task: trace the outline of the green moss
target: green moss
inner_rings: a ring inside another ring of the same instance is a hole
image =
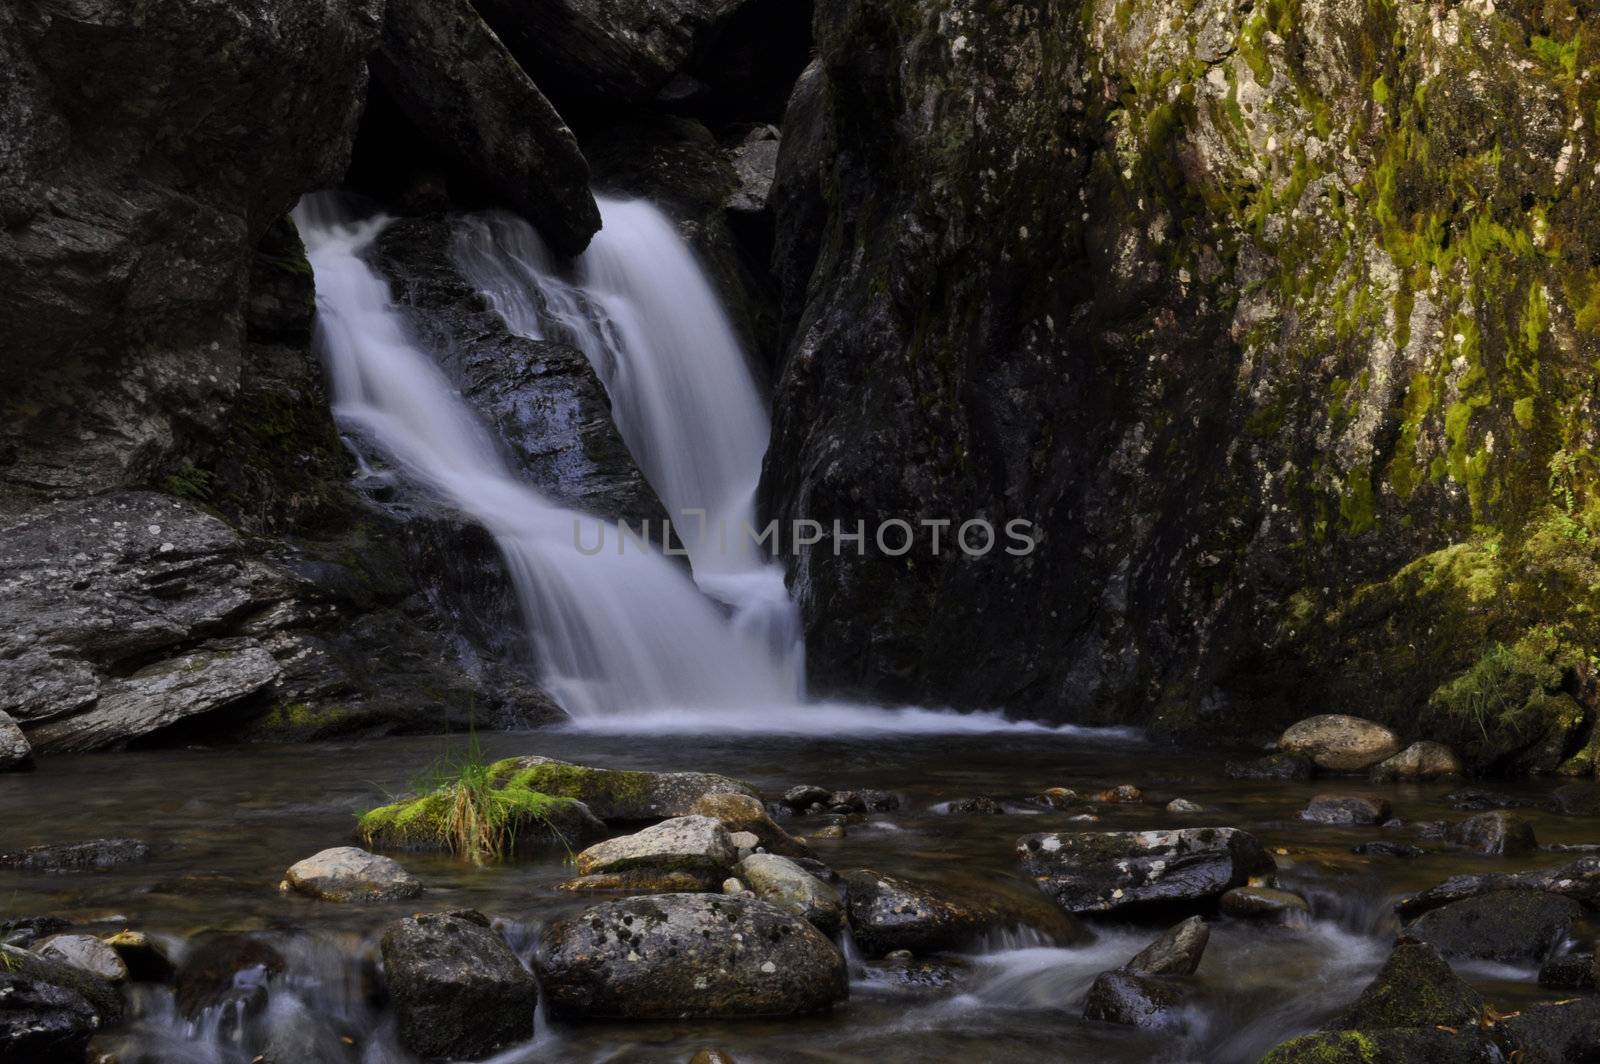
[[[1340,1031],[1307,1035],[1282,1043],[1263,1058],[1260,1064],[1382,1064],[1384,1059],[1380,1045],[1369,1035],[1354,1031]]]
[[[1581,36],[1576,34],[1570,40],[1563,42],[1542,35],[1531,37],[1530,47],[1536,57],[1546,65],[1562,72],[1568,80],[1573,79],[1576,75]]]

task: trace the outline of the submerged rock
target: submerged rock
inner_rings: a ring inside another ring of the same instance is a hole
[[[1268,875],[1276,869],[1273,861],[1252,835],[1234,828],[1197,828],[1168,831],[1056,833],[1023,836],[1018,843],[1018,854],[1024,868],[1043,892],[1069,913],[1106,912],[1169,906],[1182,907],[1211,901],[1234,887],[1245,885],[1252,876]]]
[[[1390,803],[1386,799],[1346,795],[1325,794],[1315,796],[1304,811],[1300,814],[1302,819],[1324,824],[1337,825],[1370,825],[1379,823],[1389,818],[1391,811]]]
[[[1573,898],[1591,908],[1600,907],[1600,857],[1582,857],[1557,868],[1518,873],[1496,873],[1459,875],[1421,893],[1401,899],[1394,907],[1402,918],[1410,918],[1450,903],[1494,892],[1517,890],[1541,891]]]
[[[374,75],[424,137],[491,189],[503,204],[528,217],[558,254],[571,257],[582,252],[600,226],[600,216],[589,187],[589,168],[564,121],[466,0],[388,0],[381,45],[371,59]]]
[[[1475,788],[1462,788],[1446,794],[1443,799],[1454,809],[1465,811],[1474,811],[1526,807],[1537,804],[1533,799],[1523,796],[1507,794]]]
[[[60,873],[105,869],[149,861],[150,847],[140,840],[119,838],[89,840],[77,843],[45,845],[18,851],[0,852],[0,866],[29,872]]]
[[[534,1014],[539,992],[534,978],[480,913],[419,914],[390,924],[380,940],[384,969],[403,1044],[414,1054],[429,1060],[477,1060],[533,1037]]]
[[[1210,928],[1199,916],[1187,919],[1174,926],[1123,965],[1121,971],[1142,975],[1163,976],[1192,975],[1198,968],[1209,940]]]
[[[809,847],[797,840],[770,818],[760,800],[746,794],[732,793],[717,793],[704,795],[691,808],[691,814],[711,817],[721,821],[730,833],[748,833],[769,853],[792,858],[801,858],[814,856]]]
[[[1412,744],[1400,752],[1374,765],[1371,770],[1372,779],[1381,782],[1430,780],[1462,774],[1461,762],[1450,748],[1442,744],[1429,741],[1419,741]]]
[[[759,898],[798,913],[826,934],[832,934],[844,926],[845,902],[836,888],[812,875],[790,859],[772,854],[753,854],[744,858],[734,869],[740,881]]]
[[[203,1011],[228,1003],[238,1004],[245,1013],[253,1013],[265,1006],[267,980],[285,971],[286,963],[281,953],[268,943],[246,935],[228,932],[202,934],[193,941],[175,976],[175,1001],[180,1015],[189,1020],[197,1020]]]
[[[1130,784],[1122,784],[1102,791],[1092,796],[1090,800],[1095,802],[1109,804],[1128,804],[1140,802],[1144,799],[1142,789]]]
[[[1204,807],[1197,803],[1183,798],[1177,798],[1170,801],[1165,807],[1167,813],[1186,814],[1204,812]]]
[[[716,875],[700,872],[641,868],[618,872],[588,874],[564,881],[559,885],[559,889],[570,892],[617,892],[631,894],[669,894],[703,892],[718,889]]]
[[[1393,1028],[1446,1026],[1463,1027],[1475,1024],[1486,1006],[1482,995],[1457,976],[1435,947],[1427,943],[1402,939],[1383,967],[1350,1008],[1329,1024],[1332,1028],[1366,1030]]]
[[[702,894],[676,894],[603,903],[545,928],[537,965],[551,1014],[562,1019],[659,1019],[788,1016],[827,1010],[849,993],[845,959],[827,938],[795,913],[755,898]]]
[[[949,815],[1004,815],[1005,810],[1000,803],[987,796],[977,796],[975,797],[950,801],[943,806],[943,812]]]
[[[1499,810],[1480,814],[1450,827],[1446,835],[1448,841],[1486,855],[1514,855],[1537,850],[1537,842],[1532,824],[1518,815]]]
[[[1229,778],[1237,780],[1300,781],[1311,779],[1315,771],[1315,766],[1309,757],[1294,754],[1274,753],[1250,760],[1225,762],[1225,772]]]
[[[1445,957],[1528,963],[1540,963],[1569,933],[1582,910],[1578,903],[1567,897],[1534,890],[1502,890],[1450,903],[1425,913],[1404,927],[1406,935],[1432,945]]]
[[[1286,730],[1279,739],[1278,746],[1281,752],[1308,756],[1318,768],[1333,772],[1359,772],[1391,757],[1401,750],[1401,743],[1391,730],[1371,721],[1343,714],[1325,714],[1300,721]]]
[[[19,727],[9,714],[0,710],[0,772],[21,771],[33,767],[33,758],[31,746]]]
[[[1421,856],[1425,851],[1416,845],[1385,840],[1374,840],[1361,843],[1353,847],[1351,852],[1368,856],[1383,856],[1399,858],[1412,858]]]
[[[377,902],[415,897],[422,892],[422,885],[393,859],[373,854],[359,848],[346,846],[327,849],[290,867],[285,874],[284,888],[311,897],[334,902]]]
[[[1571,783],[1555,788],[1550,795],[1551,805],[1558,814],[1566,816],[1600,816],[1600,785],[1592,783]]]
[[[490,767],[494,778],[513,778],[527,789],[552,796],[573,798],[583,802],[597,817],[608,822],[642,822],[689,815],[701,799],[712,794],[744,794],[759,799],[759,793],[748,784],[721,775],[695,772],[651,772],[594,768],[558,761],[538,755],[504,760]]]
[[[1250,919],[1266,918],[1287,922],[1309,918],[1311,910],[1308,902],[1302,896],[1289,891],[1271,888],[1245,886],[1230,890],[1222,895],[1219,904],[1221,911],[1232,916]]]
[[[1175,1013],[1187,996],[1186,988],[1175,980],[1159,976],[1141,975],[1126,971],[1102,972],[1092,985],[1086,997],[1083,1016],[1087,1019],[1143,1028],[1157,1028],[1173,1025],[1177,1020]]]
[[[57,934],[42,940],[31,947],[32,951],[40,956],[72,965],[112,984],[128,981],[129,970],[117,951],[94,936],[81,934]]]
[[[737,852],[723,823],[710,817],[695,815],[670,819],[631,835],[610,839],[590,847],[576,856],[576,867],[581,876],[638,873],[682,873],[702,878],[709,884],[721,883],[737,861]]]

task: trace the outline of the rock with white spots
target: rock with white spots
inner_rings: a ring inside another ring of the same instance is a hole
[[[648,1019],[778,1017],[826,1011],[848,995],[846,961],[832,942],[797,913],[753,897],[710,894],[673,894],[608,901],[546,927],[536,965],[551,1015],[564,1019]]]
[[[1023,836],[1018,843],[1018,854],[1025,871],[1045,894],[1070,913],[1085,913],[1148,909],[1181,909],[1207,903],[1233,888],[1245,885],[1254,877],[1271,875],[1275,863],[1252,835],[1235,828],[1195,828],[1169,831],[1046,833]]]

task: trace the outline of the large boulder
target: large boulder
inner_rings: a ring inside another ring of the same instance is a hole
[[[705,883],[707,890],[724,879],[737,861],[737,851],[720,821],[704,816],[685,816],[664,821],[634,834],[606,840],[580,852],[575,859],[580,876],[602,875],[680,873],[695,877]]]
[[[1568,897],[1534,890],[1502,890],[1450,903],[1427,912],[1405,926],[1405,934],[1435,947],[1445,957],[1539,964],[1569,934],[1583,907]]]
[[[345,846],[327,849],[291,866],[285,874],[284,889],[322,900],[338,902],[378,902],[411,898],[421,893],[422,885],[395,860],[354,847]]]
[[[504,205],[528,217],[555,251],[566,257],[580,253],[600,226],[599,211],[590,192],[588,166],[570,129],[467,0],[388,0],[381,45],[372,58],[373,74],[420,132],[498,196]]]
[[[596,816],[608,822],[642,822],[689,815],[700,800],[709,794],[736,793],[759,798],[759,793],[748,784],[722,775],[694,772],[654,772],[593,768],[536,756],[506,759],[491,766],[491,774],[496,780],[513,779],[530,790],[549,795],[574,798],[585,803]]]
[[[474,911],[411,916],[387,926],[380,941],[385,975],[397,1019],[401,1041],[410,1052],[429,1060],[477,1060],[532,1038],[538,991],[535,979],[481,914]]]
[[[1319,768],[1333,772],[1358,772],[1369,768],[1393,756],[1401,750],[1401,743],[1391,730],[1375,722],[1343,714],[1325,714],[1302,720],[1284,731],[1278,742],[1280,752],[1308,756]]]
[[[0,772],[20,771],[33,767],[32,747],[15,721],[8,713],[0,711]]]
[[[845,920],[845,905],[838,889],[816,877],[788,858],[772,854],[755,853],[744,858],[733,870],[737,879],[759,898],[798,913],[825,933],[832,934],[840,929]]]
[[[1230,889],[1247,884],[1252,877],[1267,875],[1276,870],[1273,861],[1252,835],[1234,828],[1195,828],[1169,831],[1052,833],[1023,836],[1016,847],[1024,869],[1043,892],[1069,913],[1082,913],[1196,906],[1214,900]]]
[[[794,912],[757,899],[703,894],[673,894],[608,902],[551,925],[543,932],[537,965],[551,1014],[560,1018],[633,1019],[727,1018],[794,1015],[827,1010],[848,994],[848,974],[844,958],[828,939]]]
[[[1530,890],[1550,893],[1572,898],[1591,908],[1600,907],[1600,857],[1589,856],[1555,868],[1519,873],[1494,873],[1458,875],[1420,893],[1403,898],[1394,906],[1401,917],[1408,919],[1450,903],[1494,892],[1513,890]]]

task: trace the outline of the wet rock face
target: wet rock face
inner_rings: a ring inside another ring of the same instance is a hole
[[[1539,963],[1568,935],[1583,907],[1570,898],[1535,890],[1501,890],[1454,902],[1429,911],[1405,926],[1406,935],[1431,945],[1446,957],[1527,963]]]
[[[1562,1061],[1586,1062],[1600,1059],[1600,1002],[1591,995],[1576,1000],[1527,1006],[1503,1023],[1522,1059],[1543,1063]]]
[[[1528,7],[1396,8],[1372,19],[1341,3],[1312,2],[1279,21],[1257,6],[1092,3],[1080,9],[971,0],[823,0],[816,21],[829,151],[814,182],[798,154],[795,187],[815,186],[821,226],[801,211],[780,210],[779,246],[798,253],[781,271],[792,316],[763,493],[772,513],[821,523],[977,516],[1035,520],[1041,545],[1032,555],[906,559],[812,547],[801,588],[816,686],[1010,706],[1081,721],[1124,720],[1142,711],[1161,729],[1211,735],[1352,707],[1385,723],[1408,724],[1437,689],[1472,667],[1502,629],[1522,633],[1539,623],[1523,545],[1550,503],[1547,466],[1569,430],[1593,447],[1595,427],[1564,412],[1582,408],[1596,348],[1588,275],[1600,235],[1586,207],[1596,146],[1591,98],[1551,56],[1563,38]],[[1491,526],[1508,566],[1461,541]],[[1513,380],[1537,351],[1538,382]]]
[[[242,294],[256,243],[303,191],[336,183],[346,161],[382,4],[376,0],[303,4],[274,0],[185,0],[149,6],[9,7],[0,17],[0,66],[9,146],[0,185],[0,272],[13,280],[0,295],[0,317],[7,321],[1,485],[10,491],[80,492],[125,486],[147,475],[191,441],[216,432],[240,390],[244,333]]]
[[[588,167],[569,128],[467,0],[388,0],[381,44],[373,59],[374,74],[416,127],[495,193],[497,201],[529,218],[557,253],[569,257],[582,252],[601,222],[590,191]]]
[[[1017,846],[1023,868],[1043,892],[1069,913],[1112,912],[1129,909],[1195,906],[1215,899],[1231,889],[1246,884],[1251,876],[1272,873],[1274,863],[1251,834],[1233,828],[1198,828],[1173,831],[1058,833],[1023,836]]]
[[[333,902],[377,902],[415,897],[422,892],[422,885],[393,859],[373,854],[355,847],[346,846],[325,850],[290,867],[285,874],[284,888],[311,897]]]
[[[537,965],[551,1014],[564,1018],[660,1019],[783,1016],[825,1011],[848,994],[845,960],[829,940],[797,914],[756,899],[700,894],[675,894],[608,902],[545,929]]]
[[[401,1041],[411,1052],[427,1060],[477,1060],[532,1037],[538,990],[534,978],[480,913],[423,914],[397,921],[386,929],[380,942],[384,969],[399,1024]]]

